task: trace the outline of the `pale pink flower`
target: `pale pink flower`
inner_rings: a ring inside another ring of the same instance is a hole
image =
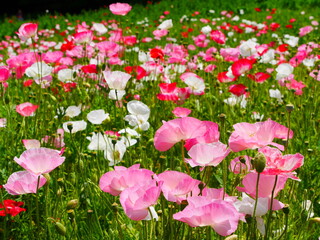
[[[274,175],[285,175],[293,179],[298,180],[300,179],[295,176],[296,173],[293,171],[295,170],[303,165],[304,161],[304,156],[299,153],[294,154],[282,155],[282,153],[280,150],[266,146],[266,147],[261,148],[257,151],[263,153],[266,158],[266,166],[263,172],[263,174]]]
[[[199,166],[203,167],[210,166],[216,166],[229,154],[231,150],[226,147],[228,146],[220,142],[215,142],[213,143],[199,143],[197,144],[192,146],[191,148],[188,152],[188,155],[192,158],[190,159],[185,159],[185,161],[191,165],[191,167]]]
[[[34,23],[25,23],[21,25],[17,33],[17,34],[22,41],[25,41],[29,39],[29,38],[36,37],[38,28],[38,24]]]
[[[109,6],[109,10],[115,15],[120,15],[124,16],[129,12],[130,12],[132,8],[133,7],[126,3],[121,3],[117,2],[117,3],[110,4]]]
[[[168,170],[164,172],[157,175],[158,179],[161,181],[163,181],[163,185],[161,187],[164,197],[169,201],[178,203],[179,204],[186,199],[191,196],[197,196],[200,192],[200,190],[198,186],[201,182],[201,181],[194,179],[190,176],[187,174],[181,172]]]
[[[258,187],[258,197],[261,198],[271,198],[276,179],[276,175],[272,175],[260,174],[260,177]],[[256,188],[258,173],[252,172],[250,173],[249,173],[243,178],[242,183],[244,187],[237,187],[237,191],[244,192],[251,196],[251,197],[256,198]],[[276,197],[281,190],[285,187],[285,184],[288,178],[287,176],[282,175],[278,175],[278,177],[274,191],[274,193],[273,197]]]
[[[207,131],[207,127],[202,121],[192,117],[184,117],[182,118],[178,118],[171,120],[167,122],[164,121],[162,126],[156,131],[154,138],[154,145],[157,150],[161,151],[165,151],[169,150],[172,146],[181,141],[196,137],[201,136]]]
[[[167,35],[168,34],[168,30],[166,29],[157,29],[153,31],[153,35],[156,37],[159,37],[160,38]]]
[[[90,43],[93,39],[93,32],[90,30],[86,30],[84,31],[78,32],[73,35],[73,38],[75,42],[76,43],[80,44],[85,43]]]
[[[277,146],[280,150],[284,150],[284,146],[273,142],[274,138],[287,139],[288,128],[270,119],[266,120],[268,121],[252,123],[254,124],[244,122],[242,123],[238,123],[233,126],[235,130],[231,135],[229,139],[229,145],[232,151],[237,152],[247,149],[254,149],[263,147],[268,145]],[[289,138],[293,138],[293,132],[291,129],[289,132]]]
[[[62,157],[60,152],[56,150],[47,148],[40,147],[42,148],[33,148],[26,150],[21,154],[20,158],[15,157],[14,160],[15,161],[22,167],[28,171],[38,176],[42,174],[51,172],[54,169],[59,166],[64,162],[65,158],[66,157]]]
[[[9,194],[14,195],[19,195],[29,193],[37,193],[38,177],[40,177],[39,185],[38,188],[42,187],[46,182],[46,178],[41,175],[38,176],[31,173],[27,171],[19,171],[10,175],[9,179],[8,177],[7,183],[3,185],[3,186]]]
[[[183,211],[174,214],[173,217],[176,220],[187,223],[190,227],[207,226],[211,226],[218,234],[222,236],[226,236],[231,234],[236,231],[241,215],[239,213],[233,205],[227,201],[212,199],[202,196],[196,196],[194,197],[189,197],[187,207],[185,207]]]
[[[187,108],[180,107],[176,107],[172,112],[176,117],[187,117],[191,112],[191,110]]]
[[[157,216],[150,216],[149,208],[156,204],[161,192],[161,182],[157,182],[154,180],[148,184],[140,185],[135,185],[122,191],[120,195],[120,201],[122,208],[123,206],[124,211],[129,218],[136,221],[143,220],[148,220],[152,217],[157,218]]]
[[[128,168],[121,166],[115,166],[114,171],[110,171],[106,173],[100,178],[99,185],[100,189],[105,192],[109,193],[114,196],[118,195],[127,188],[147,183],[153,181],[152,175],[153,177],[154,173],[150,170],[146,169],[140,169],[140,164],[135,164]]]
[[[188,152],[191,148],[193,146],[199,143],[211,143],[218,142],[220,137],[219,128],[218,124],[210,121],[203,121],[203,124],[205,127],[206,128],[202,134],[194,138],[190,138],[185,141],[185,147]]]
[[[6,127],[7,121],[7,119],[5,118],[0,118],[0,128]]]
[[[34,113],[39,106],[40,105],[35,105],[29,102],[25,102],[25,103],[20,104],[16,106],[16,111],[22,116],[34,116]]]
[[[311,26],[306,26],[299,29],[299,35],[300,37],[304,36],[309,33],[313,30],[313,27]]]
[[[27,149],[36,148],[40,148],[41,144],[39,140],[33,139],[23,139],[22,142],[25,148]]]

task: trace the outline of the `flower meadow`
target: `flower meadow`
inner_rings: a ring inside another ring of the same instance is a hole
[[[318,239],[320,235],[319,155],[320,145],[320,94],[320,61],[319,20],[308,11],[295,11],[253,6],[231,10],[203,7],[188,9],[181,8],[176,1],[149,2],[146,6],[117,2],[93,12],[90,20],[85,20],[88,16],[47,15],[28,21],[9,19],[6,26],[11,23],[11,34],[5,34],[0,44],[0,157],[0,233],[3,239],[268,239]]]

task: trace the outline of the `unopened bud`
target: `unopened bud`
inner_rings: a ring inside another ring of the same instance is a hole
[[[57,231],[60,235],[65,236],[66,234],[66,228],[63,224],[59,222],[55,222],[55,227]]]
[[[46,178],[47,182],[48,183],[49,183],[51,178],[50,179],[50,175],[47,173],[43,173],[45,174],[41,174]]]
[[[73,128],[73,124],[72,123],[68,123],[67,126],[67,128],[71,134]]]
[[[60,196],[61,196],[61,195],[63,191],[62,187],[61,189],[60,187],[57,191],[57,195]]]
[[[229,235],[226,239],[225,237],[225,240],[234,240],[238,239],[238,236],[234,234],[230,236]]]
[[[320,223],[320,217],[313,217],[315,218],[311,218],[308,220],[316,223]]]
[[[79,200],[77,199],[74,199],[70,200],[67,204],[67,209],[74,209],[78,206],[79,202]]]
[[[286,105],[286,109],[288,112],[292,112],[294,109],[294,105],[292,104],[288,104]]]
[[[290,210],[289,212],[289,206],[290,205],[286,204],[285,205],[282,210],[283,210],[284,214],[287,214],[285,215],[289,214]]]
[[[266,158],[263,153],[260,153],[260,152],[254,157],[253,161],[253,165],[256,171],[259,173],[263,172],[264,168],[265,170],[266,162]]]

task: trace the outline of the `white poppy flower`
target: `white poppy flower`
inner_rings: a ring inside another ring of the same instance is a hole
[[[52,71],[53,68],[45,63],[46,62],[36,62],[26,69],[25,74],[29,77],[33,78],[35,80],[41,79],[47,76],[51,75]]]
[[[66,82],[70,82],[74,80],[74,71],[71,69],[61,69],[58,73],[58,78],[60,81],[65,83]]]
[[[169,19],[164,21],[156,28],[163,30],[165,29],[167,30],[173,27],[172,19]]]
[[[71,118],[78,116],[81,112],[81,107],[79,106],[69,106],[65,111],[65,116],[67,116]]]
[[[85,130],[87,126],[87,122],[86,122],[83,120],[79,121],[70,121],[63,123],[63,127],[64,131],[70,133],[70,130],[68,129],[71,129],[71,133],[75,133],[79,131]]]
[[[104,113],[106,112],[102,109],[98,109],[100,110],[94,110],[88,113],[87,116],[88,121],[92,123],[93,124],[102,124],[103,121],[107,119],[110,120],[109,113]]]

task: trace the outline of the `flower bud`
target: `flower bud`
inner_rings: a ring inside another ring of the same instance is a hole
[[[292,104],[287,104],[286,107],[286,109],[289,113],[293,111],[294,107],[294,105]]]
[[[256,171],[259,173],[263,172],[264,169],[266,165],[266,158],[263,153],[260,153],[260,152],[254,157],[253,161],[253,165]]]
[[[286,204],[285,205],[282,210],[283,210],[284,214],[287,214],[285,215],[289,214],[289,206],[290,205]]]
[[[77,199],[74,199],[70,200],[67,204],[67,209],[74,209],[78,206],[79,202],[79,200]]]
[[[315,218],[311,218],[308,220],[316,223],[319,223],[320,225],[320,217],[313,217]]]
[[[63,224],[59,222],[55,222],[55,227],[57,231],[60,235],[65,236],[66,234],[66,228]]]

